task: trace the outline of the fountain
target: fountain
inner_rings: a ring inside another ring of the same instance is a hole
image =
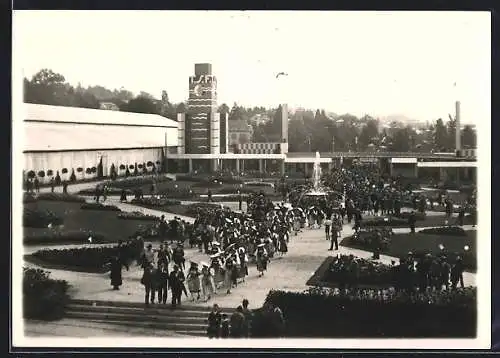
[[[312,176],[313,184],[313,189],[310,191],[306,193],[306,195],[311,196],[326,196],[327,194],[326,190],[321,186],[321,173],[320,156],[319,152],[316,152],[315,163],[314,161],[313,168],[313,172]]]

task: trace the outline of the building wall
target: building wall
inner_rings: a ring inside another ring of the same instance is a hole
[[[32,152],[24,153],[24,161],[25,175],[32,170],[36,173],[40,171],[46,172],[51,169],[55,175],[58,170],[62,180],[69,180],[73,168],[78,181],[79,180],[97,177],[97,173],[91,174],[85,174],[87,168],[97,167],[102,157],[103,159],[103,175],[109,175],[111,166],[113,163],[119,175],[125,175],[126,170],[120,170],[119,168],[122,164],[126,166],[145,163],[152,161],[159,170],[160,166],[157,162],[161,161],[163,148],[158,148],[138,149],[116,150],[100,150],[53,152]],[[47,182],[51,179],[46,176],[38,179],[43,183]],[[67,174],[62,173],[63,167],[68,170]],[[83,172],[76,171],[79,167],[83,168]]]

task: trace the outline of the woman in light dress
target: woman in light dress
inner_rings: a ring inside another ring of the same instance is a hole
[[[201,270],[202,289],[204,300],[207,301],[214,295],[217,294],[217,293],[214,280],[214,276],[215,274],[213,268],[210,268],[208,264],[203,264],[202,271]]]
[[[191,266],[188,271],[187,280],[188,288],[190,292],[191,296],[191,301],[195,301],[195,294],[197,295],[196,300],[200,300],[201,285],[200,274],[201,276],[198,266],[198,264],[194,262],[191,262]]]

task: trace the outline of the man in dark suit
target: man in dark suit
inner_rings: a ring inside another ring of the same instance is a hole
[[[178,265],[174,265],[174,269],[169,276],[169,283],[172,295],[172,307],[175,308],[177,304],[181,305],[181,296],[183,291],[185,278],[183,272],[180,270]]]

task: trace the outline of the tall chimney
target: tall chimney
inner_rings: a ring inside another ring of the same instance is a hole
[[[456,151],[460,151],[461,149],[461,131],[460,112],[460,101],[456,101],[455,104],[455,109],[456,113],[455,116],[456,120],[455,127],[456,125],[455,137],[455,141]]]

